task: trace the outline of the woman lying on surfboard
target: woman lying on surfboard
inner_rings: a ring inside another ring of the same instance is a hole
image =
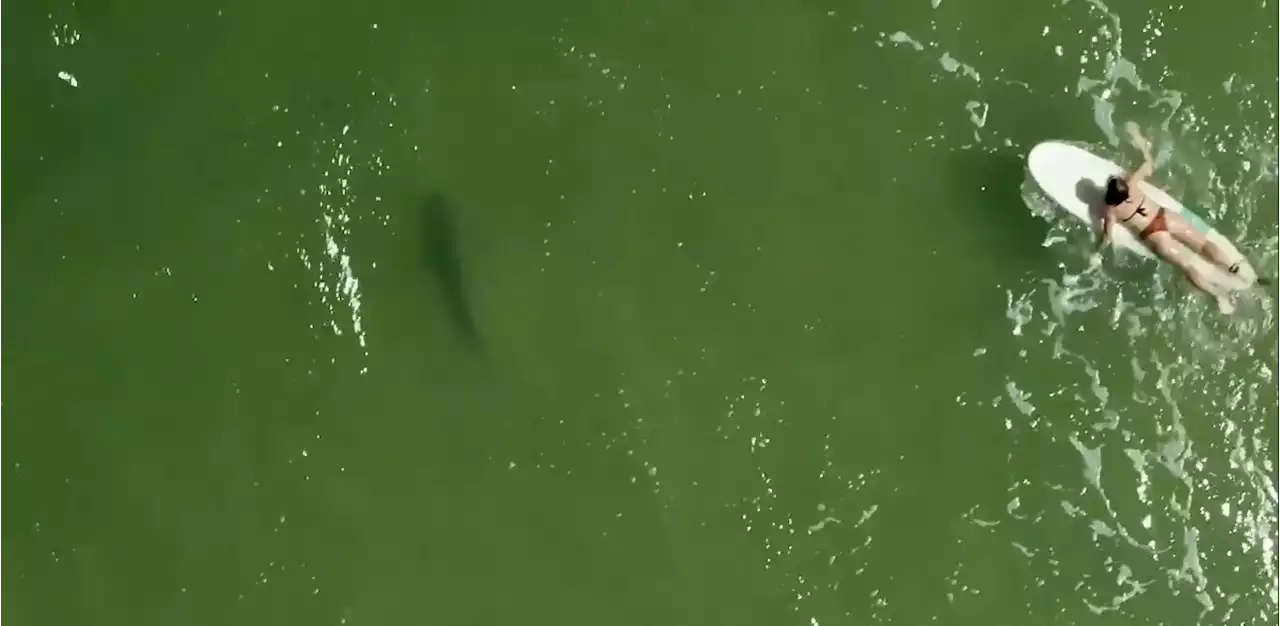
[[[1229,294],[1208,280],[1201,270],[1184,257],[1179,242],[1208,261],[1234,274],[1239,273],[1241,261],[1230,262],[1222,249],[1196,230],[1186,218],[1174,211],[1168,211],[1142,192],[1138,185],[1153,173],[1154,165],[1147,140],[1142,136],[1136,124],[1129,122],[1126,126],[1134,147],[1141,151],[1144,161],[1137,170],[1125,176],[1113,176],[1108,178],[1103,197],[1105,208],[1099,244],[1100,248],[1110,243],[1112,225],[1118,221],[1126,227],[1158,256],[1182,270],[1193,285],[1201,291],[1215,298],[1224,314],[1235,309]],[[1270,284],[1267,279],[1258,277],[1259,284]]]

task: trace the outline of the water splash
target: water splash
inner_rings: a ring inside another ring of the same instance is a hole
[[[312,221],[317,226],[320,239],[318,246],[309,233],[303,233],[293,247],[295,255],[314,278],[313,286],[318,294],[320,304],[327,312],[325,324],[335,336],[352,335],[361,353],[368,357],[369,342],[362,315],[362,289],[350,248],[354,224],[365,216],[378,219],[379,197],[366,198],[356,192],[354,180],[367,171],[376,178],[388,169],[377,150],[366,153],[359,149],[359,142],[350,124],[344,124],[339,131],[326,131],[327,126],[321,121],[319,137],[310,148],[311,161],[307,164],[319,180],[312,187],[300,189],[298,195],[300,203],[319,209]],[[288,108],[275,107],[274,112],[288,114]],[[367,374],[367,366],[361,365],[360,374]]]
[[[1096,559],[1110,574],[1110,580],[1079,572],[1076,587],[1088,612],[1116,612],[1136,597],[1157,594],[1171,603],[1185,597],[1201,623],[1271,623],[1280,603],[1280,577],[1276,576],[1276,479],[1263,416],[1275,415],[1276,397],[1269,363],[1277,358],[1276,340],[1263,349],[1257,340],[1277,333],[1271,302],[1262,299],[1246,317],[1229,322],[1216,317],[1208,304],[1178,286],[1172,269],[1121,256],[1102,263],[1091,259],[1092,237],[1085,227],[1062,218],[1028,177],[1021,192],[1029,211],[1052,223],[1042,245],[1059,261],[1057,277],[1029,277],[1005,289],[1007,328],[1018,340],[1018,360],[1062,364],[1069,379],[1064,385],[1010,375],[1002,395],[1005,425],[1025,445],[1047,441],[1054,450],[1066,445],[1079,462],[1077,484],[1014,484],[1010,491],[1085,492],[1029,516],[1020,504],[987,519],[982,527],[1062,516],[1097,543]],[[1102,141],[1086,148],[1124,162],[1119,129],[1127,118],[1152,128],[1162,180],[1189,204],[1204,208],[1210,219],[1261,265],[1274,267],[1278,246],[1272,209],[1258,210],[1277,177],[1275,102],[1234,73],[1223,78],[1223,88],[1234,95],[1235,110],[1200,112],[1203,96],[1168,87],[1168,68],[1153,68],[1166,30],[1165,15],[1180,8],[1151,9],[1129,39],[1119,16],[1099,0],[1058,6],[1070,30],[1043,29],[1045,53],[1079,63],[1073,92],[1087,103]],[[904,31],[881,37],[877,45],[928,55],[939,54],[944,76],[973,84],[964,97],[979,146],[991,151],[1025,150],[1010,139],[999,113],[974,104],[989,101],[990,86],[1024,84],[997,68],[961,65],[935,27],[930,42]],[[1019,552],[1059,578],[1073,576],[1053,546],[1020,545]],[[1130,355],[1118,363],[1096,355],[1098,344],[1123,346]],[[1139,63],[1124,56],[1135,45],[1140,48]]]

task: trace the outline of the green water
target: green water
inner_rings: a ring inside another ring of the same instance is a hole
[[[1125,119],[1152,129],[1164,184],[1273,272],[1277,263],[1276,8],[1249,1],[1150,8],[1142,3],[944,1],[795,3],[71,3],[61,0],[11,7],[5,41],[4,242],[5,294],[4,596],[12,624],[352,624],[690,625],[1271,624],[1276,614],[1277,334],[1271,295],[1226,322],[1165,268],[1123,256],[1089,268],[1090,233],[1055,214],[1024,172],[1025,151],[1044,138],[1087,142],[1110,159],[1133,159],[1115,139]]]

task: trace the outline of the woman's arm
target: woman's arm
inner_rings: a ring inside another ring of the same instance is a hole
[[[1142,153],[1144,163],[1128,176],[1127,182],[1131,190],[1154,173],[1154,159],[1150,152],[1149,143],[1141,133],[1136,123],[1130,121],[1125,125],[1131,140],[1132,145]]]

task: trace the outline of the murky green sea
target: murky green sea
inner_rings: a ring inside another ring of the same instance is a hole
[[[3,598],[11,624],[54,625],[770,625],[1263,625],[1277,620],[1277,334],[1273,290],[1226,320],[1167,268],[1120,253],[1090,265],[1091,233],[1054,208],[1025,172],[1026,151],[1046,138],[1077,142],[1123,164],[1137,157],[1119,141],[1126,119],[1148,128],[1159,156],[1158,182],[1209,217],[1268,273],[1277,273],[1277,8],[1273,0],[1170,4],[1115,0],[736,2],[194,2],[46,0],[10,7],[4,42],[4,292]]]

